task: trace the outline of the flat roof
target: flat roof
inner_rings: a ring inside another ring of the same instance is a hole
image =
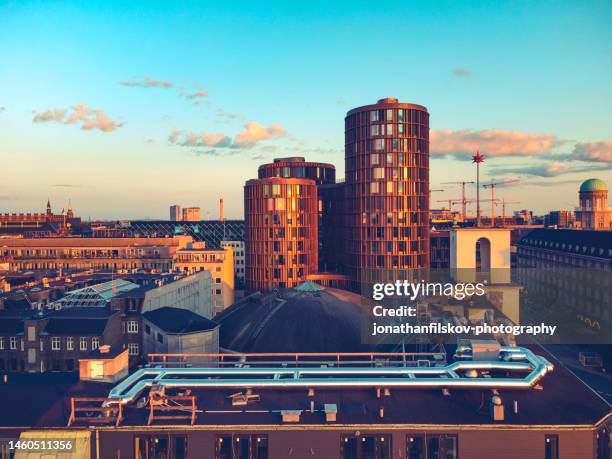
[[[244,425],[255,426],[283,425],[280,410],[303,410],[298,425],[339,425],[362,424],[386,426],[409,425],[441,425],[472,426],[477,425],[520,426],[593,426],[611,413],[611,406],[563,367],[558,364],[554,372],[542,380],[543,390],[522,390],[500,389],[499,394],[506,408],[504,421],[493,421],[488,408],[492,394],[489,389],[455,389],[445,396],[440,389],[390,389],[390,395],[377,398],[376,391],[370,388],[314,389],[315,412],[310,413],[308,391],[304,389],[255,389],[254,393],[260,395],[260,402],[244,407],[232,406],[229,397],[236,389],[202,388],[192,389],[192,394],[196,396],[198,411],[195,426],[233,426]],[[101,383],[86,383],[74,380],[56,380],[60,376],[48,375],[9,375],[8,383],[0,385],[0,397],[3,401],[3,409],[0,413],[0,427],[65,427],[68,421],[70,397],[106,397],[112,385]],[[192,428],[181,421],[158,421],[146,428],[149,409],[129,404],[124,409],[125,418],[120,426],[137,426],[144,430],[169,425]],[[323,410],[324,404],[335,404],[337,408],[337,422],[326,422]],[[518,404],[518,414],[514,413],[512,407],[515,400]],[[384,407],[384,418],[379,417],[380,407]],[[547,354],[544,350],[537,348],[537,354]]]
[[[174,334],[189,333],[213,330],[220,325],[219,324],[189,310],[185,309],[166,306],[161,308],[146,312],[143,315],[144,318],[166,332]]]
[[[390,98],[384,98],[379,100],[374,104],[365,105],[363,106],[357,107],[348,111],[346,116],[349,116],[355,113],[365,111],[390,108],[413,109],[428,112],[427,108],[425,106],[417,104],[399,102],[398,99]]]

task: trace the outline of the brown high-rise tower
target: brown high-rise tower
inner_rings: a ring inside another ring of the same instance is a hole
[[[267,291],[272,289],[297,286],[306,280],[307,276],[318,272],[318,253],[319,249],[318,228],[320,217],[317,187],[321,185],[335,182],[335,167],[330,164],[305,161],[303,157],[276,158],[274,162],[262,165],[258,169],[258,179],[248,180],[244,188],[245,204],[245,282],[248,291]]]
[[[344,233],[344,263],[346,272],[358,286],[369,280],[391,280],[404,277],[403,271],[429,267],[429,114],[424,106],[399,102],[392,98],[380,99],[376,104],[359,107],[348,112],[345,121],[345,167],[346,171]]]

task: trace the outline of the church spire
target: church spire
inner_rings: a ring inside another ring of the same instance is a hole
[[[50,199],[48,198],[47,202],[46,211],[47,215],[51,215],[52,213],[51,205],[50,203]]]

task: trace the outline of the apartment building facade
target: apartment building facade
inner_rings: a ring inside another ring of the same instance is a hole
[[[193,248],[180,250],[176,252],[174,259],[174,269],[179,272],[191,274],[206,271],[210,272],[211,277],[212,307],[212,311],[211,315],[203,315],[208,318],[212,317],[224,309],[230,306],[234,301],[234,289],[235,287],[234,276],[235,267],[234,262],[234,251],[232,247],[226,247],[219,249]]]
[[[17,271],[53,269],[57,270],[80,269],[94,269],[100,271],[114,272],[136,270],[163,272],[172,271],[173,256],[177,251],[187,247],[192,241],[191,236],[176,236],[171,238],[144,238],[132,237],[110,238],[81,238],[77,237],[53,238],[3,238],[0,242],[0,255],[9,257],[11,269]]]

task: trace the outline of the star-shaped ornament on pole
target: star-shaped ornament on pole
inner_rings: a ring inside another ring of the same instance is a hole
[[[477,187],[477,219],[476,226],[480,228],[481,222],[481,215],[480,204],[479,193],[480,189],[479,178],[479,171],[480,163],[484,162],[485,157],[477,151],[475,155],[472,156],[472,162],[476,164],[477,170],[477,183],[476,181]]]

